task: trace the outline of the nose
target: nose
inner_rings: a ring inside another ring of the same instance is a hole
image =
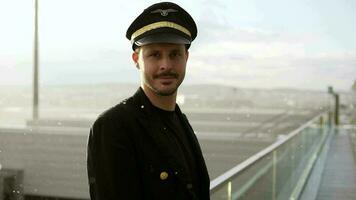
[[[166,71],[171,69],[172,67],[172,63],[169,57],[167,56],[166,56],[162,58],[159,64],[160,71]]]

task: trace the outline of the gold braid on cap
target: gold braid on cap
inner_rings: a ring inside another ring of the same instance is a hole
[[[141,28],[134,32],[131,36],[131,40],[133,40],[137,37],[147,32],[148,31],[153,30],[158,28],[162,28],[166,27],[175,29],[180,31],[190,36],[191,38],[191,34],[189,30],[182,26],[178,24],[172,22],[166,21],[160,21],[162,22],[157,22],[150,24],[147,25]]]

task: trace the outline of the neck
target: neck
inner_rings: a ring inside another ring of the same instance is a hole
[[[149,88],[144,86],[141,86],[144,92],[149,99],[152,104],[157,107],[161,109],[169,111],[173,111],[175,110],[176,102],[176,98],[177,92],[174,93],[174,94],[167,96],[158,95]]]

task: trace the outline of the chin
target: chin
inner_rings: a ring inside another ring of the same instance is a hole
[[[159,95],[162,96],[170,96],[176,93],[177,89],[177,87],[173,88],[167,89],[154,89],[154,92]]]

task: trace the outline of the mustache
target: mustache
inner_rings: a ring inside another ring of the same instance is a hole
[[[163,76],[168,76],[176,78],[180,77],[179,76],[177,73],[169,72],[164,72],[153,76],[154,80],[155,79],[159,78]]]

